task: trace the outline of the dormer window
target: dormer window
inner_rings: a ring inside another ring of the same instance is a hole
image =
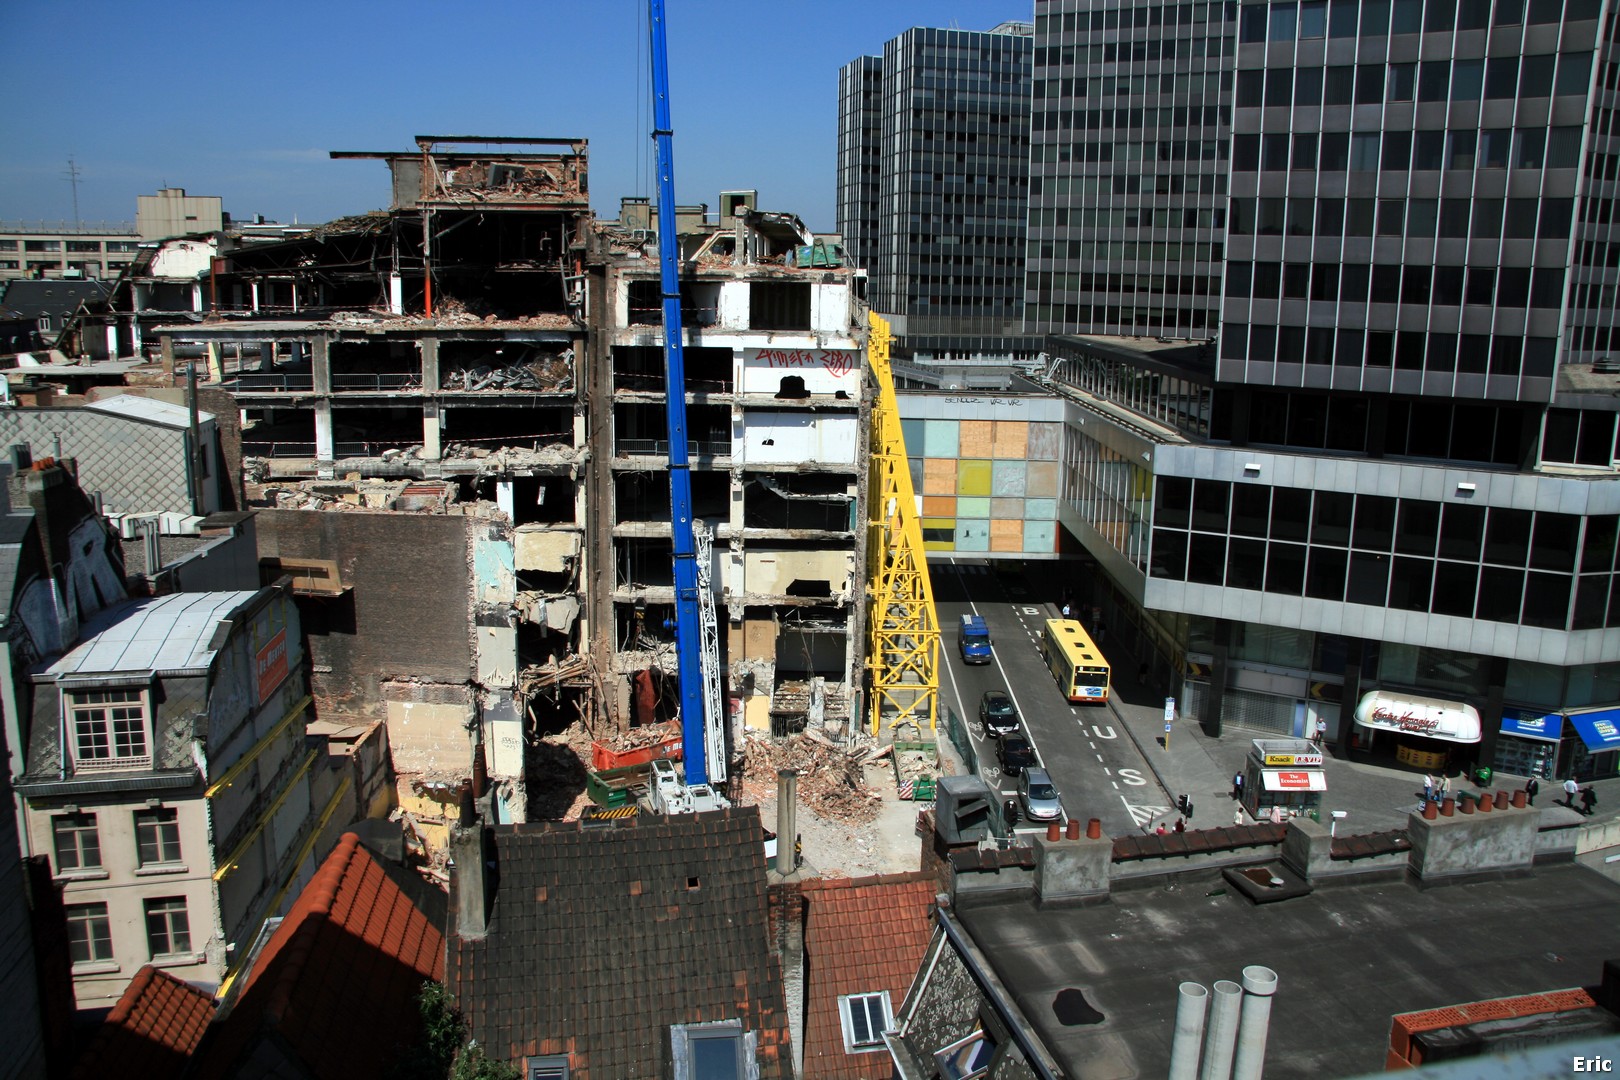
[[[75,771],[149,768],[152,764],[150,719],[146,692],[140,688],[116,688],[63,692]]]
[[[752,1032],[746,1031],[737,1020],[716,1022],[672,1025],[671,1031],[674,1080],[758,1080],[759,1072],[756,1056],[757,1036]]]
[[[839,999],[846,1054],[869,1053],[885,1050],[883,1033],[892,1027],[892,1015],[888,990],[882,992],[848,995]]]

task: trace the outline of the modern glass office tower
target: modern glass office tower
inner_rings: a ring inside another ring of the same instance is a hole
[[[1100,562],[1103,602],[1130,642],[1162,659],[1172,692],[1206,724],[1305,734],[1321,719],[1339,744],[1391,749],[1419,768],[1443,761],[1584,778],[1620,772],[1620,591],[1612,590],[1620,493],[1615,439],[1620,367],[1609,363],[1620,252],[1611,223],[1616,174],[1614,16],[1600,0],[1297,0],[1182,4],[1037,0],[1027,308],[1030,328],[1054,333],[1055,381],[1077,391],[1068,445],[1071,528]]]
[[[885,43],[882,57],[860,57],[840,70],[837,223],[851,257],[870,274],[871,308],[891,319],[899,357],[938,367],[1032,362],[1039,339],[1024,336],[1022,299],[1027,200],[1031,24],[1010,22],[986,32],[914,28]]]

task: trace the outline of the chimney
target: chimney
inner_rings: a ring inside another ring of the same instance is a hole
[[[450,829],[450,853],[453,864],[451,891],[455,914],[455,932],[461,939],[482,940],[487,934],[489,910],[494,896],[489,873],[487,843],[483,824],[475,818],[471,824],[458,823]],[[471,794],[470,785],[463,789],[463,822]]]
[[[777,872],[785,876],[790,875],[796,870],[796,793],[798,772],[791,769],[778,770],[777,816],[778,820],[776,866]]]

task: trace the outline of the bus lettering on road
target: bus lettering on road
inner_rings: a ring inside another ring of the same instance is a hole
[[[1094,725],[1090,731],[1095,738],[1112,740],[1117,738],[1117,734],[1111,725]]]
[[[1118,770],[1118,777],[1130,786],[1146,786],[1149,782],[1141,776],[1139,770],[1127,768],[1122,768]]]

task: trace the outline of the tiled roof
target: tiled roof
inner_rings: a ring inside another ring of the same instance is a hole
[[[213,996],[149,965],[139,970],[75,1066],[72,1077],[87,1080],[113,1075],[133,1077],[161,1077],[177,1075],[197,1045],[214,1013]]]
[[[800,887],[805,904],[805,950],[808,973],[805,1010],[803,1080],[877,1080],[891,1076],[894,1065],[887,1052],[854,1055],[845,1053],[839,999],[843,995],[889,991],[892,1009],[897,1012],[918,971],[932,933],[930,910],[940,886],[931,875],[916,873],[853,879],[807,881]]]
[[[451,938],[445,978],[475,1037],[492,1056],[518,1063],[529,1054],[570,1054],[576,1080],[671,1076],[671,1025],[735,1019],[758,1036],[757,1058],[761,1080],[791,1075],[780,965],[769,941],[762,825],[755,807],[585,826],[579,824],[498,826],[491,831],[499,882],[484,940]]]
[[[303,891],[256,961],[234,1005],[200,1048],[193,1076],[204,1078],[237,1075],[244,1063],[278,1055],[295,1058],[298,1066],[277,1075],[305,1075],[321,1080],[350,1080],[354,1077],[381,1075],[416,1038],[420,1025],[415,999],[426,980],[443,980],[443,910],[434,911],[428,897],[442,895],[373,856],[352,832],[346,834]]]

